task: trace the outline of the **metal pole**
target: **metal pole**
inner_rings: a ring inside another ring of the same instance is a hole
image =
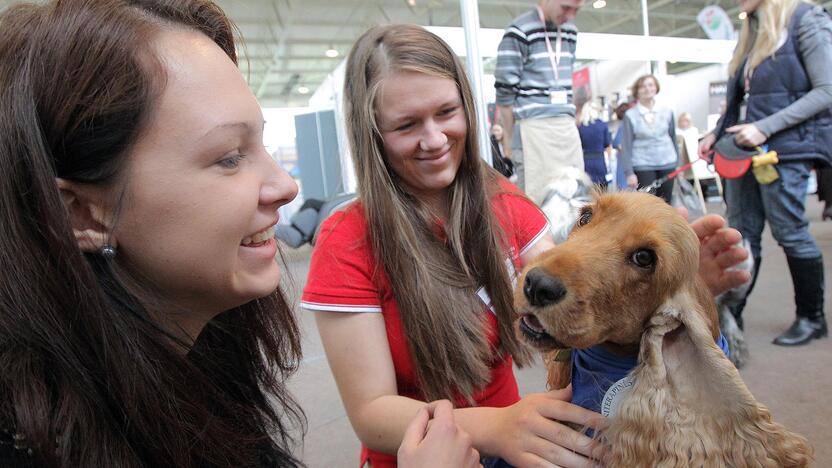
[[[478,6],[476,0],[460,0],[462,25],[464,30],[467,56],[468,77],[471,83],[479,127],[478,136],[480,155],[489,164],[493,165],[490,147],[490,141],[487,126],[487,116],[485,100],[483,89],[483,70],[481,57],[478,47],[478,37],[479,23]]]
[[[642,12],[642,16],[643,34],[646,38],[650,36],[649,28],[648,5],[647,0],[641,0]],[[656,74],[658,70],[657,63],[652,61],[648,63],[652,74]]]

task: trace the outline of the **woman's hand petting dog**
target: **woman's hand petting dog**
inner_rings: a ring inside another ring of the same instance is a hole
[[[572,395],[571,386],[564,389],[528,395],[514,405],[501,409],[498,417],[503,419],[495,427],[501,427],[500,434],[494,434],[501,446],[499,452],[502,458],[513,466],[556,466],[566,468],[584,468],[597,466],[592,460],[602,459],[602,448],[587,436],[574,430],[570,426],[597,429],[602,424],[603,416],[570,403]]]
[[[724,218],[712,214],[701,217],[690,224],[700,241],[700,250],[699,273],[714,296],[718,295],[743,284],[750,280],[750,274],[746,271],[732,270],[748,257],[748,252],[740,246],[741,234],[735,229],[728,227]],[[687,220],[687,210],[679,209],[680,214]]]
[[[428,404],[419,411],[407,428],[398,452],[398,466],[405,468],[426,468],[430,467],[465,468],[481,468],[479,452],[472,446],[471,437],[455,423],[452,404],[445,399]]]

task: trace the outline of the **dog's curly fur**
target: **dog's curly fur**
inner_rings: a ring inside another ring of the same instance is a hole
[[[566,242],[545,253],[525,268],[519,284],[528,286],[525,280],[532,269],[558,279],[566,293],[554,302],[529,301],[529,287],[518,287],[515,304],[524,321],[531,319],[546,331],[543,336],[520,332],[533,345],[548,353],[557,348],[585,348],[601,344],[614,352],[638,352],[638,365],[632,372],[634,386],[596,436],[607,448],[603,463],[609,467],[808,467],[812,452],[807,440],[772,420],[769,410],[754,399],[734,366],[714,342],[719,335],[717,315],[713,297],[698,273],[699,243],[697,236],[675,210],[654,196],[641,193],[597,194],[594,202],[581,212],[580,220]],[[551,388],[561,388],[569,383],[570,363],[548,359]],[[635,261],[634,253],[643,250],[653,252],[653,263],[647,268]]]

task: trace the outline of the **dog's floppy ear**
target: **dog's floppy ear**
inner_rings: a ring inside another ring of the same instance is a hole
[[[807,467],[811,457],[811,449],[805,439],[772,421],[768,409],[755,400],[741,379],[737,370],[716,343],[708,309],[713,307],[696,288],[701,286],[698,281],[693,285],[686,285],[664,303],[651,318],[642,337],[639,364],[633,372],[634,385],[603,435],[611,449],[608,466],[651,466],[663,461],[662,466],[745,466],[749,460],[760,461],[762,466]]]

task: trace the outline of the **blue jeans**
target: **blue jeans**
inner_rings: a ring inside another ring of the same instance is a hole
[[[821,258],[821,252],[808,230],[809,222],[805,214],[805,204],[811,167],[811,163],[807,162],[780,162],[775,166],[780,178],[771,184],[763,185],[758,183],[751,169],[741,178],[725,180],[725,191],[728,223],[741,232],[744,238],[750,241],[753,257],[761,257],[761,238],[765,222],[767,219],[773,236],[787,256],[798,258]]]

